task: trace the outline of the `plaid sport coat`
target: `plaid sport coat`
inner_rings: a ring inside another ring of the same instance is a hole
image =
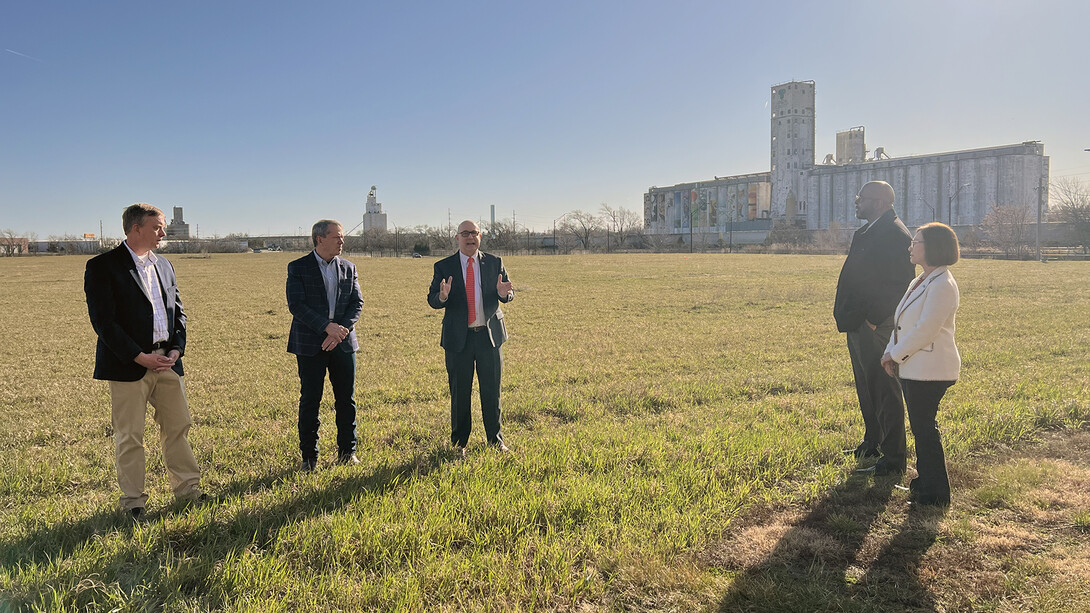
[[[349,334],[334,350],[353,352],[359,349],[355,326],[361,316],[363,301],[355,265],[343,257],[337,256],[337,293],[333,319],[329,319],[329,304],[323,279],[314,251],[294,261],[287,266],[286,295],[288,307],[293,316],[289,333],[287,351],[297,355],[312,356],[318,353],[326,336],[325,328],[331,321],[349,329]]]

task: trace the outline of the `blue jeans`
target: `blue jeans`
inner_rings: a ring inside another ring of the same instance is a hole
[[[354,453],[356,449],[356,404],[354,398],[356,359],[355,352],[345,352],[338,347],[331,351],[320,351],[314,356],[297,355],[298,369],[301,386],[298,425],[301,456],[306,460],[317,459],[320,421],[319,411],[327,371],[334,395],[334,407],[337,430],[337,440],[339,455],[344,456]]]

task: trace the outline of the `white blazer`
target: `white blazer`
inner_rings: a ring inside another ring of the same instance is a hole
[[[899,364],[899,376],[904,379],[931,381],[951,381],[959,379],[961,359],[954,341],[955,325],[955,315],[959,305],[959,292],[957,284],[946,266],[940,266],[924,277],[923,273],[914,280],[896,308],[894,315],[894,329],[886,348],[893,360]],[[923,279],[919,286],[912,289],[916,281]]]

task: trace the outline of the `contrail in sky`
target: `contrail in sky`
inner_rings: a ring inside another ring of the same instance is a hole
[[[45,63],[45,61],[35,57],[9,49],[5,48],[5,51],[41,63]]]

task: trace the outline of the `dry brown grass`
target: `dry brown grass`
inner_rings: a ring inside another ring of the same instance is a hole
[[[730,527],[724,537],[695,556],[711,572],[726,575],[724,595],[706,608],[727,611],[1053,611],[1084,612],[1090,610],[1090,540],[1085,518],[1090,510],[1090,431],[1047,432],[1038,444],[1017,449],[1004,448],[951,470],[955,504],[947,510],[915,510],[907,504],[907,497],[893,488],[893,480],[872,481],[851,477],[823,499],[805,508],[768,509]]]

